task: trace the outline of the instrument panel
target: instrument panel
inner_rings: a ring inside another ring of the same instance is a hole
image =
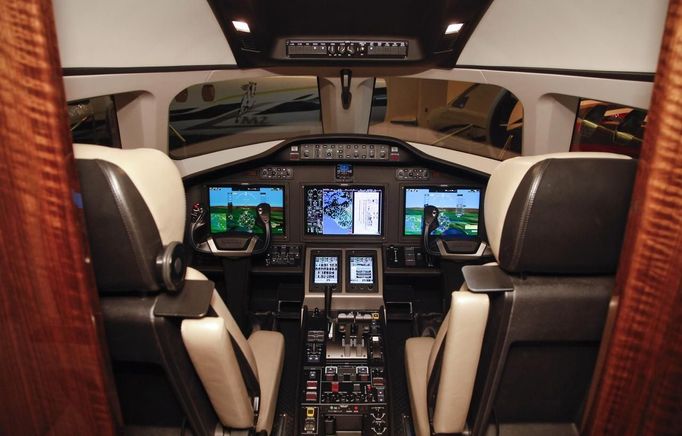
[[[418,249],[422,236],[422,211],[424,205],[431,204],[443,209],[437,227],[431,234],[473,246],[486,238],[480,211],[488,176],[422,154],[408,144],[389,138],[364,136],[332,136],[305,137],[287,141],[272,151],[232,166],[220,168],[185,181],[190,217],[193,209],[200,205],[208,210],[211,235],[216,238],[233,233],[261,235],[255,211],[260,203],[270,204],[270,221],[272,228],[272,248],[266,257],[273,266],[300,268],[305,246],[324,248],[328,246],[378,247],[408,249],[402,256],[413,256],[410,246]],[[389,262],[390,256],[386,255],[388,267],[406,266]]]

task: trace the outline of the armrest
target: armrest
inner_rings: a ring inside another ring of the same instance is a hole
[[[182,339],[195,369],[222,424],[229,428],[251,428],[254,424],[254,410],[241,374],[240,367],[229,335],[222,317],[206,317],[201,319],[186,319],[182,321],[181,328]]]
[[[462,267],[462,271],[467,288],[472,292],[480,293],[501,292],[513,291],[514,287],[510,277],[497,265],[470,265]]]

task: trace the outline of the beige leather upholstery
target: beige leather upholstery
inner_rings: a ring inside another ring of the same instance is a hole
[[[225,427],[241,429],[252,427],[254,423],[254,410],[239,365],[232,341],[238,346],[259,382],[260,390],[260,407],[256,430],[270,432],[273,424],[284,356],[284,338],[279,332],[263,331],[254,332],[247,341],[220,297],[214,289],[211,306],[218,316],[183,320],[181,327],[182,338],[189,355],[220,421]],[[186,279],[206,280],[205,276],[196,270],[188,268]]]
[[[272,428],[275,415],[277,398],[278,394],[284,357],[284,338],[280,333],[269,331],[256,331],[249,337],[248,342],[254,354],[258,367],[260,390],[260,408],[256,431],[266,430],[269,434]]]
[[[243,381],[237,358],[224,322],[221,317],[207,317],[200,319],[189,319],[182,322],[181,329],[183,340],[195,368],[199,376],[220,421],[228,428],[250,428],[254,423],[254,414],[250,399]]]
[[[73,144],[75,159],[94,159],[103,160],[114,164],[121,168],[130,178],[144,200],[157,226],[163,245],[167,245],[174,241],[180,241],[184,240],[185,222],[185,193],[180,173],[171,159],[161,151],[149,148],[129,149],[125,150],[88,144]],[[149,170],[150,165],[154,166],[154,171]]]
[[[427,403],[428,368],[429,358],[434,343],[434,339],[429,337],[415,337],[407,340],[405,346],[405,362],[413,424],[414,425],[417,436],[427,435],[430,433]]]
[[[427,387],[440,353],[442,354],[435,406],[433,414],[433,430],[437,433],[458,433],[464,430],[474,385],[489,309],[489,300],[486,294],[471,293],[464,284],[460,291],[452,293],[451,307],[442,324],[435,339],[429,338],[411,338],[406,342],[405,351],[406,370],[413,422],[417,436],[430,435],[430,430],[427,401]]]
[[[488,241],[494,256],[499,260],[499,249],[502,236],[502,232],[508,210],[514,195],[521,181],[533,165],[545,159],[590,158],[631,159],[627,156],[609,153],[593,152],[573,152],[569,153],[555,153],[547,155],[525,156],[509,159],[502,162],[496,167],[489,180],[486,190],[484,203],[485,217],[485,224]]]

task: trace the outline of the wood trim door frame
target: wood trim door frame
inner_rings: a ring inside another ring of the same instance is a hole
[[[0,4],[0,358],[0,434],[42,435],[91,434],[111,435],[121,432],[122,422],[109,362],[97,292],[89,255],[68,121],[51,1],[29,0],[3,0]]]

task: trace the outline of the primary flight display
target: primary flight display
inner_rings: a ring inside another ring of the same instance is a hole
[[[404,209],[404,236],[417,236],[422,234],[423,216],[424,206],[429,205],[437,207],[439,211],[438,226],[431,234],[438,235],[461,237],[474,237],[478,235],[480,201],[481,189],[463,188],[429,187],[411,187],[405,188]]]
[[[219,234],[231,232],[241,232],[259,234],[263,234],[263,229],[256,224],[257,218],[257,206],[262,203],[270,204],[271,212],[270,221],[273,235],[283,235],[285,226],[284,209],[284,188],[276,186],[248,186],[233,185],[229,186],[208,186],[208,198],[210,221],[210,233]]]

